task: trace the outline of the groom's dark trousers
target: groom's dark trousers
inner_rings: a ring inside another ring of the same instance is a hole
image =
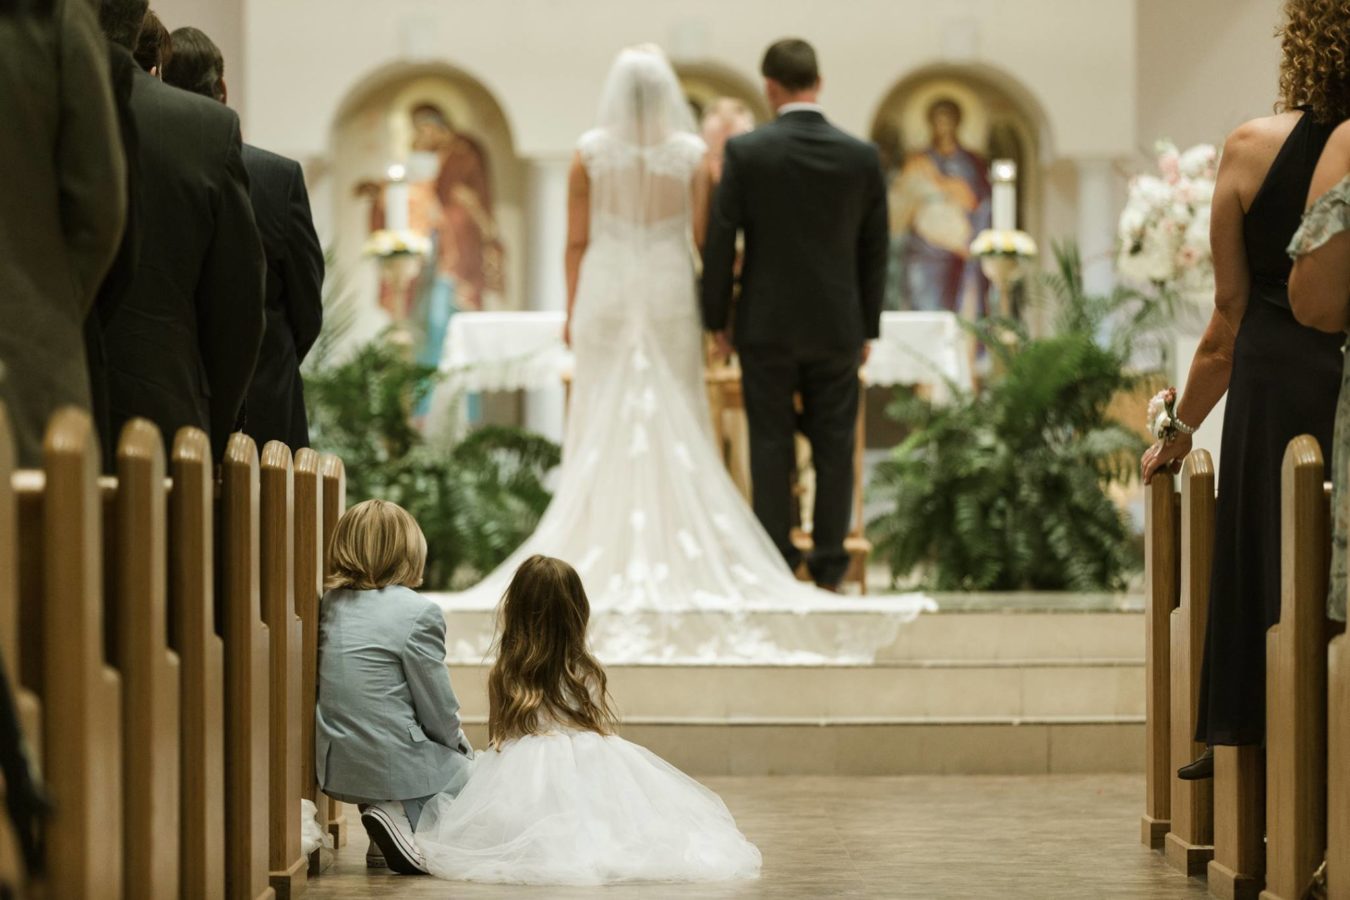
[[[787,350],[768,348],[741,348],[740,355],[744,401],[749,425],[754,511],[792,568],[797,568],[802,556],[789,539],[793,525],[793,478],[796,467],[795,435],[799,430],[810,442],[816,478],[813,535],[814,551],[808,564],[815,582],[829,587],[840,583],[849,563],[844,547],[853,507],[855,469],[856,419],[859,400],[859,353],[806,357]],[[799,418],[794,399],[799,393],[803,409]]]
[[[704,257],[702,301],[705,326],[714,332],[730,329],[741,360],[745,406],[749,422],[754,508],[762,524],[794,569],[801,557],[791,542],[795,434],[799,429],[811,441],[817,491],[810,571],[818,585],[836,587],[848,568],[843,542],[849,528],[853,505],[855,428],[859,397],[858,371],[864,343],[879,336],[889,245],[886,192],[876,149],[830,125],[821,112],[811,108],[786,112],[773,122],[727,143],[722,178],[712,205]],[[744,259],[739,278],[740,293],[735,303],[737,234],[744,235]],[[800,420],[794,408],[794,395],[801,395],[803,410]]]

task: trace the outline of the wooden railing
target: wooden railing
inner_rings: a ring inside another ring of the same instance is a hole
[[[1299,900],[1325,858],[1330,898],[1350,900],[1350,653],[1345,635],[1335,636],[1326,614],[1331,519],[1323,453],[1314,440],[1305,436],[1291,442],[1284,457],[1281,480],[1281,618],[1266,636],[1266,747],[1216,747],[1214,782],[1182,782],[1174,772],[1203,749],[1193,741],[1214,535],[1214,474],[1207,454],[1198,452],[1189,457],[1181,478],[1180,527],[1171,511],[1177,497],[1169,477],[1156,478],[1147,495],[1146,531],[1148,599],[1148,786],[1143,835],[1146,844],[1166,851],[1168,862],[1190,874],[1207,874],[1209,891],[1216,897]]]
[[[314,777],[314,717],[317,623],[326,539],[346,500],[341,461],[274,443],[259,452],[243,434],[232,437],[217,481],[206,435],[191,428],[177,434],[167,466],[160,434],[150,422],[132,421],[120,435],[115,478],[97,477],[97,443],[87,415],[70,409],[58,413],[49,425],[42,471],[14,471],[10,429],[0,408],[0,644],[25,730],[55,808],[46,829],[47,875],[34,894],[54,898],[228,898],[234,900],[300,897],[317,866],[301,854],[301,798],[318,802],[324,822],[341,831],[342,811],[322,802]],[[7,821],[0,816],[0,884],[27,896]]]

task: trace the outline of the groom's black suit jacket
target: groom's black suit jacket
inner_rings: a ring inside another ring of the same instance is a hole
[[[883,301],[889,240],[886,192],[876,149],[829,124],[819,111],[802,110],[786,113],[773,122],[727,143],[722,179],[714,199],[704,255],[702,302],[705,325],[714,332],[727,328],[732,306],[737,230],[745,232],[745,255],[734,321],[734,341],[739,348],[786,348],[799,355],[833,355],[856,352],[867,339],[877,338]]]

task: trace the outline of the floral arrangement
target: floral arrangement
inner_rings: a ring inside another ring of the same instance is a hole
[[[1014,230],[997,230],[989,229],[980,232],[972,243],[970,249],[971,254],[977,257],[1002,256],[1010,256],[1026,258],[1035,257],[1038,253],[1038,248],[1033,238],[1025,232]]]
[[[407,256],[427,256],[431,251],[431,242],[429,238],[412,231],[379,230],[371,234],[364,246],[363,254],[383,259]]]
[[[1180,291],[1204,290],[1212,286],[1214,274],[1209,244],[1209,222],[1219,154],[1212,144],[1199,144],[1181,153],[1171,141],[1160,141],[1157,146],[1158,175],[1139,175],[1131,180],[1126,205],[1119,218],[1118,233],[1120,246],[1117,262],[1118,271],[1127,281]]]
[[[1194,430],[1179,419],[1176,412],[1178,393],[1176,387],[1170,387],[1159,392],[1150,399],[1147,411],[1147,428],[1150,434],[1158,440],[1168,443],[1175,438],[1178,433],[1194,434]]]

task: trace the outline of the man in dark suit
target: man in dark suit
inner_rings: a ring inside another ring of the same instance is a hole
[[[250,181],[251,201],[266,254],[266,327],[261,355],[247,395],[244,429],[261,446],[274,439],[296,449],[308,446],[309,440],[300,365],[320,334],[323,316],[322,291],[325,263],[322,249],[314,228],[306,187],[300,163],[245,143],[242,156]],[[193,27],[177,28],[171,36],[172,54],[163,74],[169,84],[207,96],[223,104],[229,102],[222,53],[206,34]]]
[[[109,396],[107,356],[104,332],[131,287],[140,253],[140,224],[138,214],[138,186],[136,178],[137,140],[135,121],[131,108],[131,97],[138,65],[130,52],[112,41],[107,41],[112,91],[121,142],[109,151],[120,154],[127,172],[126,193],[127,215],[121,243],[97,294],[93,308],[85,321],[84,331],[89,371],[93,419],[98,434],[104,470],[110,473],[115,469],[115,452],[119,436],[113,432]]]
[[[779,114],[776,121],[727,143],[723,177],[713,202],[704,259],[702,298],[705,323],[728,353],[733,339],[742,366],[744,399],[749,425],[754,508],[760,520],[794,570],[802,559],[790,540],[795,434],[799,426],[811,443],[817,486],[812,555],[806,562],[817,585],[836,590],[849,564],[843,545],[852,513],[856,416],[860,399],[858,371],[879,331],[889,243],[886,193],[877,150],[830,125],[816,102],[820,80],[814,49],[802,40],[783,40],[769,48],[762,65],[768,98]],[[737,233],[744,234],[744,258],[731,336]],[[799,394],[804,408],[799,419],[793,400]]]
[[[130,103],[138,137],[136,160],[141,246],[135,273],[125,296],[105,330],[112,426],[117,431],[130,417],[143,416],[157,423],[169,447],[180,427],[195,426],[207,431],[218,459],[235,425],[256,363],[263,332],[264,256],[249,198],[248,179],[242,162],[239,120],[224,106],[169,86],[139,68],[135,71]],[[146,0],[101,0],[101,19],[107,37],[130,52],[134,48],[147,6]]]
[[[91,400],[82,329],[101,282],[118,247],[126,215],[126,169],[118,147],[116,114],[110,88],[106,51],[93,10],[85,0],[0,0],[0,169],[4,183],[0,190],[0,398],[15,432],[20,466],[40,466],[44,434],[51,414],[67,404],[89,409]]]

